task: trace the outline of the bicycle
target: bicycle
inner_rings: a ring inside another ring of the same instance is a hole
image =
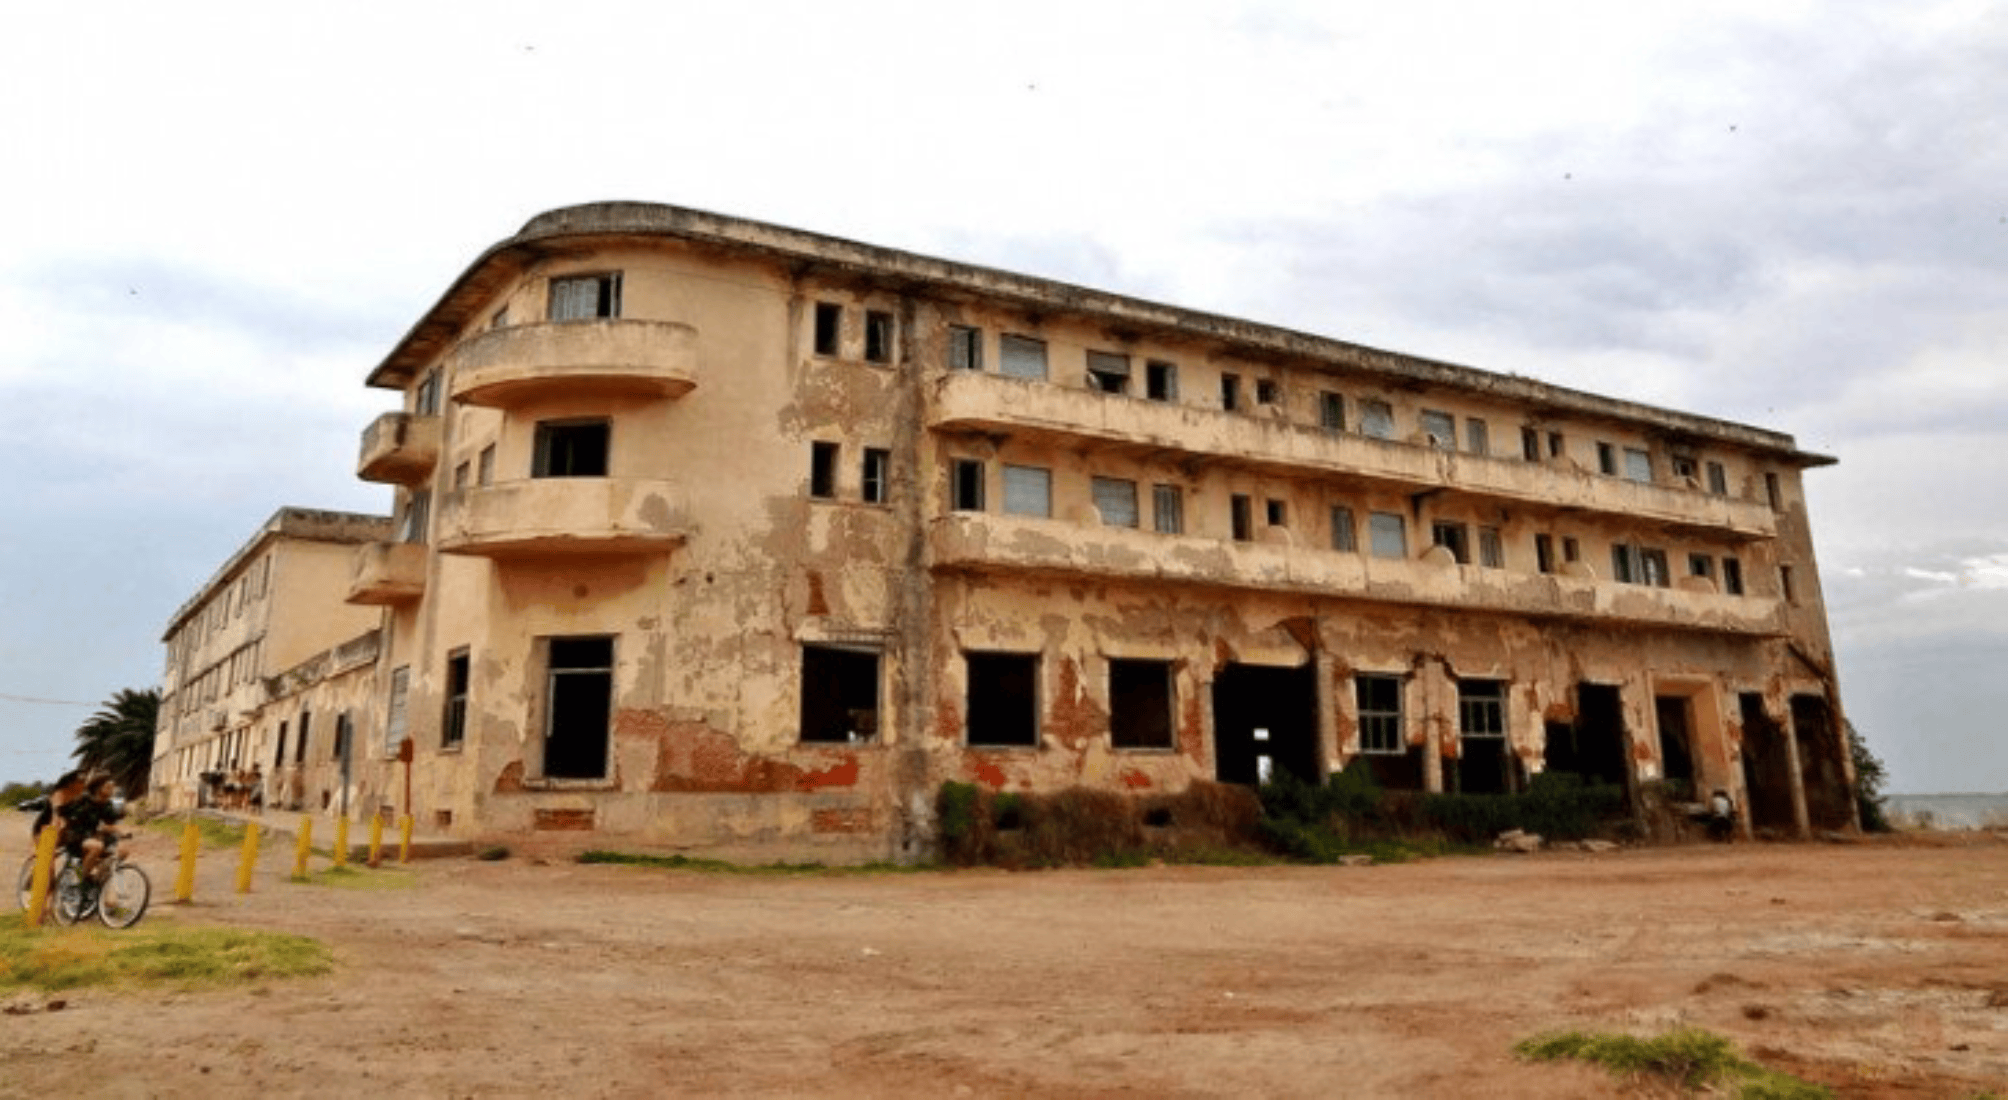
[[[49,913],[58,924],[70,925],[89,920],[94,914],[108,928],[124,930],[142,918],[150,901],[151,883],[142,869],[128,860],[123,850],[103,856],[98,871],[89,881],[83,877],[80,862],[59,851],[52,866],[49,893]],[[32,854],[23,864],[18,883],[19,904],[24,911],[30,904],[34,861]]]

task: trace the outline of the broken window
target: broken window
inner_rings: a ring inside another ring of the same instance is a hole
[[[410,492],[402,509],[398,529],[396,533],[397,541],[405,543],[422,543],[426,541],[429,520],[430,500],[430,491],[421,489]]]
[[[1775,511],[1782,510],[1783,506],[1780,481],[1778,475],[1774,472],[1766,472],[1764,476],[1767,498],[1770,507]]]
[[[469,462],[460,462],[454,467],[451,484],[454,491],[464,490],[468,485],[471,478],[471,467]]]
[[[1168,661],[1121,659],[1109,660],[1109,689],[1111,746],[1118,749],[1170,749],[1174,747],[1173,667]]]
[[[1723,588],[1727,594],[1740,596],[1744,594],[1744,587],[1740,561],[1733,557],[1725,557],[1722,561]]]
[[[607,475],[610,426],[607,420],[561,420],[540,422],[536,425],[532,476],[538,478],[583,477],[601,477]]]
[[[1136,481],[1094,476],[1091,480],[1091,491],[1093,503],[1104,525],[1135,528],[1140,526],[1139,506]]]
[[[1538,462],[1541,458],[1541,447],[1539,434],[1536,429],[1524,426],[1521,430],[1521,438],[1522,456],[1525,461],[1532,462]]]
[[[1280,399],[1280,387],[1273,379],[1256,379],[1255,389],[1256,403],[1264,405],[1273,405],[1278,403]]]
[[[877,649],[863,647],[804,644],[801,651],[800,739],[805,742],[828,743],[852,743],[874,740],[879,729],[880,656]]]
[[[1596,443],[1599,472],[1607,476],[1615,476],[1618,472],[1617,455],[1616,448],[1610,443],[1600,441]]]
[[[1245,494],[1232,494],[1230,500],[1230,536],[1236,541],[1247,541],[1252,539],[1252,498]]]
[[[953,370],[982,371],[982,333],[980,329],[952,324],[949,328],[948,348],[949,354],[948,367]]]
[[[1089,388],[1112,394],[1127,394],[1130,381],[1130,364],[1127,356],[1091,350],[1087,352],[1087,379]]]
[[[1265,520],[1268,527],[1287,527],[1287,505],[1285,501],[1271,498],[1265,501]]]
[[[1655,587],[1670,587],[1670,573],[1665,550],[1650,547],[1641,549],[1640,558],[1643,568],[1644,579],[1642,583]]]
[[[1331,546],[1334,550],[1351,553],[1357,552],[1357,540],[1354,516],[1351,507],[1340,505],[1332,507],[1330,511]]]
[[[1345,427],[1345,408],[1343,394],[1328,390],[1320,392],[1319,399],[1320,426],[1325,430],[1331,432],[1342,432]]]
[[[832,357],[840,355],[842,308],[838,303],[818,302],[814,308],[814,324],[813,343],[814,353],[819,356]]]
[[[966,720],[967,744],[982,747],[1036,747],[1038,743],[1038,654],[967,652],[965,656],[967,679]]]
[[[1015,335],[1005,335],[1000,338],[1000,373],[1006,376],[1030,380],[1044,380],[1048,377],[1047,364],[1047,349],[1044,341],[1033,338]]]
[[[1396,676],[1380,675],[1357,675],[1354,680],[1359,723],[1359,751],[1368,754],[1400,754],[1405,750],[1402,723],[1402,679]]]
[[[1698,483],[1699,467],[1695,459],[1688,456],[1674,455],[1669,458],[1673,476],[1684,483]]]
[[[1690,553],[1688,557],[1691,576],[1708,578],[1712,581],[1715,577],[1715,562],[1712,556],[1698,553]]]
[[[400,666],[392,671],[389,686],[386,726],[384,730],[383,753],[387,756],[396,755],[399,744],[406,736],[408,721],[408,706],[410,671],[409,666]]]
[[[1451,521],[1437,521],[1432,524],[1432,541],[1434,545],[1448,549],[1458,564],[1469,564],[1470,556],[1468,528],[1465,524]]]
[[[1535,544],[1537,564],[1537,571],[1542,574],[1551,574],[1555,572],[1554,550],[1552,537],[1547,534],[1535,534]]]
[[[1563,433],[1556,431],[1547,432],[1548,453],[1551,458],[1561,458],[1565,453],[1565,441]]]
[[[1236,374],[1223,374],[1220,380],[1221,408],[1225,411],[1237,411],[1240,406],[1240,376]]]
[[[543,775],[548,778],[595,779],[606,777],[609,724],[611,713],[615,638],[608,636],[550,637],[544,640],[547,672],[545,702]]]
[[[1485,420],[1477,418],[1466,418],[1466,448],[1469,453],[1482,456],[1489,455],[1489,428]]]
[[[1369,518],[1370,551],[1373,557],[1391,559],[1403,559],[1407,558],[1405,520],[1399,513],[1371,512]]]
[[[809,496],[819,499],[830,499],[836,496],[836,474],[840,451],[838,443],[822,441],[812,441],[811,468],[809,483]]]
[[[551,279],[547,319],[556,322],[618,318],[621,314],[621,274],[616,272]]]
[[[1448,776],[1454,793],[1506,793],[1518,788],[1517,759],[1509,750],[1505,712],[1506,685],[1503,681],[1467,680],[1458,683],[1460,744],[1458,757]]]
[[[1149,361],[1146,366],[1146,397],[1152,400],[1172,402],[1178,399],[1177,372],[1175,364],[1162,361]]]
[[[957,459],[952,462],[951,475],[951,509],[959,511],[985,511],[985,467],[983,461],[968,459]]]
[[[1182,490],[1178,485],[1160,483],[1153,485],[1154,530],[1159,533],[1170,534],[1181,534],[1183,530]]]
[[[457,748],[464,742],[470,678],[469,651],[463,647],[450,653],[446,660],[445,693],[441,742],[443,748]]]
[[[877,363],[890,363],[893,358],[894,332],[894,320],[891,312],[868,310],[865,319],[865,347],[864,356],[867,361]]]
[[[1638,482],[1649,483],[1654,479],[1650,454],[1644,450],[1626,447],[1624,451],[1624,475],[1626,479]]]
[[[1620,583],[1641,583],[1643,568],[1639,560],[1638,548],[1629,544],[1615,543],[1611,546],[1612,556],[1612,571],[1613,579]]]
[[[1481,526],[1478,530],[1479,554],[1479,564],[1487,568],[1504,568],[1503,536],[1501,531],[1498,527]]]
[[[1706,464],[1706,470],[1708,491],[1715,496],[1727,495],[1728,490],[1726,473],[1726,469],[1722,463],[1709,460]]]
[[[1050,517],[1052,513],[1051,498],[1051,472],[1047,468],[1005,465],[1003,469],[1003,511],[1008,514],[1039,517]]]
[[[1503,681],[1485,680],[1463,680],[1458,683],[1460,734],[1463,738],[1486,738],[1497,739],[1506,737],[1505,710],[1505,685]]]
[[[1455,450],[1457,446],[1457,437],[1454,417],[1448,413],[1436,410],[1424,409],[1419,413],[1420,425],[1429,446],[1440,449]]]
[[[1392,439],[1395,433],[1393,413],[1391,405],[1384,401],[1368,399],[1360,401],[1360,430],[1362,434],[1371,438],[1386,440]]]
[[[866,502],[880,504],[890,502],[890,451],[882,448],[864,448],[861,476],[862,499]]]

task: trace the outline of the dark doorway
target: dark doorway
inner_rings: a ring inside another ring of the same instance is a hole
[[[1815,829],[1841,830],[1852,825],[1852,793],[1847,782],[1841,751],[1841,740],[1826,699],[1821,695],[1799,694],[1791,697],[1791,719],[1798,752],[1810,825]]]
[[[1693,800],[1700,796],[1696,788],[1696,774],[1691,737],[1691,699],[1683,696],[1655,696],[1656,725],[1659,733],[1663,779],[1676,790],[1676,797]]]
[[[1762,694],[1742,693],[1739,698],[1742,733],[1742,763],[1749,821],[1753,830],[1772,830],[1788,835],[1796,833],[1797,824],[1793,801],[1790,762],[1784,731],[1764,709]]]
[[[1578,683],[1577,688],[1577,714],[1574,724],[1550,722],[1546,725],[1544,772],[1576,774],[1587,784],[1608,784],[1623,787],[1630,802],[1631,776],[1619,689],[1613,685]]]
[[[609,719],[612,711],[613,637],[549,638],[546,735],[543,773],[546,778],[597,779],[607,775]]]
[[[1174,747],[1173,669],[1169,661],[1111,659],[1109,663],[1110,726],[1112,747],[1120,749],[1170,749]]]
[[[1314,664],[1292,669],[1229,663],[1217,673],[1212,687],[1217,777],[1223,783],[1256,784],[1263,780],[1265,769],[1271,777],[1284,771],[1308,783],[1322,783],[1317,741],[1318,729]]]

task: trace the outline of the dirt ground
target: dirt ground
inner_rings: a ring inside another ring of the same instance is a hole
[[[1863,844],[1760,845],[1456,858],[1400,866],[774,876],[464,859],[418,863],[404,888],[364,891],[285,883],[289,851],[268,856],[250,896],[231,894],[232,852],[206,851],[194,905],[157,905],[147,922],[205,922],[312,934],[335,948],[333,975],[216,992],[98,992],[12,997],[19,1015],[0,1015],[0,1093],[9,1096],[564,1095],[1572,1097],[1635,1095],[1588,1066],[1517,1064],[1513,1042],[1558,1027],[1654,1031],[1682,1023],[1719,1030],[1771,1065],[1832,1085],[1841,1096],[1958,1097],[2008,1089],[2008,838],[1981,833]],[[150,837],[139,848],[163,901],[173,881],[173,841]],[[25,838],[0,847],[0,866],[18,866]]]

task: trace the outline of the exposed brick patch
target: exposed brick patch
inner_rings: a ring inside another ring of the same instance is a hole
[[[1102,737],[1108,727],[1108,716],[1087,693],[1081,679],[1077,662],[1070,657],[1062,660],[1060,664],[1056,696],[1047,716],[1046,729],[1056,741],[1075,753],[1083,752],[1089,743]]]
[[[1121,782],[1127,787],[1134,790],[1150,789],[1154,784],[1149,776],[1137,768],[1127,768],[1120,775]]]
[[[827,787],[851,787],[856,785],[860,772],[860,763],[854,755],[826,769],[815,772],[803,772],[797,781],[797,789],[806,791]]]
[[[524,765],[521,760],[515,760],[506,765],[498,775],[493,788],[496,794],[520,793],[523,789]]]
[[[855,786],[859,782],[862,764],[855,753],[819,753],[813,759],[830,761],[819,770],[792,763],[744,753],[734,735],[697,721],[673,721],[651,711],[622,711],[616,718],[616,737],[625,741],[646,740],[655,742],[655,763],[648,789],[654,792],[729,793],[769,793]]]
[[[865,808],[848,808],[844,809],[822,809],[814,811],[811,818],[812,832],[820,834],[865,834],[873,832],[875,827],[874,816],[870,810]]]
[[[972,772],[976,781],[995,790],[1002,790],[1007,784],[1009,780],[1008,776],[1000,766],[987,760],[978,760],[973,763]]]
[[[592,831],[596,825],[595,811],[589,808],[583,809],[535,809],[533,829],[539,831]]]

